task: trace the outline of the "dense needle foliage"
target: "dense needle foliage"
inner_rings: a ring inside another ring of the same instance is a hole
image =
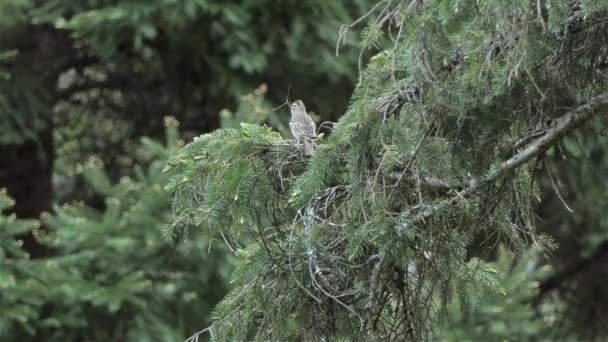
[[[341,338],[348,340],[434,340],[451,329],[440,330],[447,316],[445,309],[458,304],[464,312],[478,313],[478,302],[488,294],[511,296],[492,267],[481,258],[471,258],[471,252],[486,257],[497,243],[503,242],[515,256],[522,256],[530,245],[547,253],[552,247],[551,238],[535,232],[534,206],[540,199],[535,177],[546,152],[558,144],[560,139],[584,124],[605,131],[607,95],[608,4],[602,1],[563,2],[559,1],[385,1],[381,1],[364,19],[369,22],[361,37],[363,49],[389,40],[393,43],[372,58],[362,72],[350,105],[327,139],[318,142],[313,158],[305,158],[294,143],[267,127],[245,124],[238,129],[222,129],[195,139],[172,158],[166,168],[175,173],[169,187],[174,191],[174,227],[196,225],[229,246],[240,259],[232,280],[233,290],[215,310],[215,321],[208,331],[215,340],[273,340]]]

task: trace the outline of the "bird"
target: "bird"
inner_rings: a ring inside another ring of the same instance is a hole
[[[289,105],[291,115],[289,123],[290,131],[298,143],[303,143],[304,149],[304,154],[308,156],[312,155],[313,151],[313,140],[316,134],[316,126],[313,120],[307,113],[304,104],[301,100],[296,100]]]

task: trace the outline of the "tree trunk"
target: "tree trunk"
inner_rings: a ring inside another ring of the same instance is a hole
[[[53,188],[52,183],[53,153],[52,128],[50,124],[44,131],[39,132],[37,141],[30,140],[22,144],[0,145],[0,187],[6,187],[8,194],[16,201],[12,211],[19,218],[38,218],[41,213],[52,211]],[[32,258],[48,257],[51,253],[51,249],[37,242],[32,232],[22,237],[24,242],[24,248]]]

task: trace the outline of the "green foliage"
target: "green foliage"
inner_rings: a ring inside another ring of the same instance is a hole
[[[168,189],[176,189],[176,196],[185,201],[185,203],[176,202],[175,209],[178,213],[179,221],[207,227],[221,227],[225,229],[233,224],[240,225],[250,221],[258,210],[262,210],[269,202],[274,200],[273,174],[265,172],[272,166],[264,163],[264,159],[259,158],[260,155],[284,155],[288,149],[284,139],[270,128],[247,124],[242,124],[240,129],[226,129],[196,138],[179,155],[168,162],[168,169],[176,167],[186,171],[169,183]],[[199,207],[191,200],[200,196],[202,200]],[[280,143],[286,146],[281,149]]]
[[[19,290],[20,275],[30,270],[28,263],[29,255],[22,249],[23,241],[18,238],[20,234],[23,234],[39,227],[39,222],[35,220],[17,220],[14,215],[10,216],[0,215],[0,285],[3,295],[0,299],[0,307],[3,313],[0,323],[0,337],[6,337],[10,328],[15,324],[21,324],[36,315],[35,307],[26,301],[17,301],[20,294],[15,290]],[[6,195],[6,191],[3,188],[0,194],[0,209],[3,211],[9,209],[15,202]],[[30,326],[29,330],[32,335],[34,332]]]
[[[5,185],[12,186],[30,161],[55,161],[56,208],[35,221],[0,214],[0,340],[181,340],[213,322],[207,331],[213,340],[504,340],[605,339],[608,334],[601,321],[589,323],[589,314],[601,316],[608,301],[605,289],[606,222],[605,151],[595,135],[606,132],[608,29],[608,3],[603,0],[559,1],[416,0],[406,1],[245,0],[238,3],[217,0],[102,0],[79,2],[64,0],[2,0],[0,6],[0,143],[7,165]],[[356,80],[357,86],[346,110],[325,140],[319,138],[310,159],[287,137],[285,109],[272,110],[272,103],[283,102],[286,90],[326,118],[336,119]],[[527,259],[531,246],[548,254],[553,242],[536,228],[558,237],[562,248],[550,254],[561,283],[550,286],[539,256]],[[166,118],[167,140],[164,145],[142,135],[160,136],[164,115],[175,112],[190,136],[219,127],[223,129],[200,136],[182,149],[175,118]],[[51,258],[30,260],[21,240],[28,231],[56,252]],[[337,28],[373,7],[359,22],[359,75],[354,72],[357,56],[352,25],[343,27],[338,38],[342,58],[334,58]],[[223,295],[230,268],[224,247],[239,259],[229,282],[232,290],[212,311],[212,306]],[[172,219],[166,235],[181,235],[172,241],[159,239],[159,231]],[[0,192],[0,210],[9,211],[12,201]],[[575,136],[559,127],[576,128],[583,123],[590,126]],[[533,209],[540,205],[543,222],[538,222]],[[20,158],[25,144],[34,152]],[[381,51],[367,61],[366,50]],[[563,207],[575,214],[554,215]],[[490,263],[499,243],[506,245]],[[219,110],[233,106],[240,99],[237,111]],[[172,207],[166,191],[174,193]],[[58,147],[49,147],[51,135]],[[241,97],[262,82],[266,84]]]
[[[0,216],[0,274],[2,294],[0,301],[0,339],[5,340],[26,340],[44,336],[45,340],[56,341],[75,340],[102,341],[126,339],[142,341],[169,341],[182,340],[194,332],[207,319],[214,304],[226,292],[224,287],[231,269],[230,262],[221,248],[208,252],[209,241],[195,231],[176,242],[161,238],[162,230],[171,216],[170,199],[162,187],[169,177],[161,172],[167,156],[179,147],[176,120],[169,118],[167,122],[168,146],[145,138],[138,150],[138,161],[132,177],[124,177],[119,183],[113,184],[104,171],[101,161],[93,158],[80,170],[94,191],[105,199],[105,209],[97,210],[80,203],[67,204],[55,209],[55,213],[43,215],[42,221],[47,230],[39,230],[40,224],[37,220],[18,220],[13,217]],[[54,249],[55,255],[47,259],[29,260],[21,248],[21,241],[14,236],[34,229],[39,240]],[[1,202],[3,210],[9,205],[8,199],[2,193]]]
[[[556,338],[564,334],[578,334],[579,339],[594,340],[600,339],[607,334],[606,327],[599,322],[587,318],[593,315],[604,315],[608,296],[602,281],[607,275],[604,264],[608,235],[608,200],[605,180],[608,161],[604,138],[594,136],[587,128],[563,141],[558,148],[552,150],[542,169],[540,181],[543,191],[543,201],[538,210],[539,215],[538,226],[540,230],[552,235],[560,242],[560,246],[554,253],[551,263],[557,272],[566,272],[562,280],[545,293],[543,304],[557,302],[565,308],[562,314],[558,316],[556,325],[560,328],[553,334]]]
[[[75,110],[66,112],[65,120],[70,123],[54,129],[55,157],[54,166],[57,188],[59,195],[76,193],[85,198],[84,193],[91,190],[83,186],[77,191],[71,188],[77,180],[77,175],[81,175],[84,170],[84,164],[91,159],[99,159],[106,169],[112,172],[109,176],[115,180],[116,174],[133,168],[135,149],[129,144],[132,128],[128,121],[113,118],[109,115],[102,113],[80,112]],[[107,153],[110,151],[125,151],[125,154]]]
[[[209,253],[210,244],[218,244],[187,224],[183,225],[188,241],[172,242],[159,240],[158,231],[169,219],[171,210],[166,193],[160,193],[170,174],[161,172],[160,160],[179,145],[177,137],[171,136],[166,147],[142,136],[162,137],[162,118],[169,113],[178,116],[185,130],[184,139],[219,126],[235,126],[236,121],[265,121],[278,128],[287,116],[270,112],[270,103],[282,102],[291,83],[291,96],[305,98],[308,105],[329,117],[338,115],[352,90],[357,53],[353,34],[348,36],[340,58],[334,58],[336,36],[340,25],[355,18],[371,1],[269,1],[248,0],[237,4],[220,0],[86,1],[56,0],[1,0],[0,11],[0,148],[7,159],[4,186],[39,179],[50,181],[50,165],[54,165],[53,189],[40,194],[42,203],[55,205],[55,213],[45,214],[42,223],[45,229],[34,231],[45,245],[52,246],[57,254],[47,260],[16,260],[26,253],[12,239],[15,228],[21,233],[41,224],[37,221],[14,220],[3,236],[2,249],[16,254],[3,261],[1,271],[10,273],[7,290],[2,293],[0,311],[17,310],[18,314],[0,316],[0,339],[97,340],[179,340],[207,323],[210,307],[223,292],[229,264],[217,271],[216,262],[225,262],[224,253],[216,247]],[[213,200],[224,201],[254,196],[248,185],[258,180],[251,171],[259,172],[264,164],[237,163],[234,170],[227,169],[219,175],[231,178],[240,172],[249,177],[242,187],[233,183],[226,196],[219,188]],[[243,119],[246,108],[235,114],[236,120],[216,115],[263,81],[269,86],[271,97],[262,101],[257,93],[242,102],[260,109],[259,116]],[[242,211],[230,216],[221,213],[200,222],[238,222],[251,213],[244,202],[235,207]],[[274,134],[257,139],[258,131],[253,128],[251,143],[274,144],[281,139]],[[41,208],[26,208],[30,203],[20,200],[15,210],[37,218]],[[23,182],[21,172],[32,165],[33,170]],[[287,145],[278,155],[294,153]],[[332,96],[327,96],[325,86],[333,86]],[[28,154],[23,156],[22,145],[28,145]],[[212,209],[233,207],[225,203]],[[262,186],[260,195],[271,190]],[[39,161],[46,169],[30,161]]]
[[[226,106],[236,103],[240,95],[251,90],[263,79],[274,91],[272,101],[281,101],[290,83],[294,85],[293,94],[311,99],[307,102],[331,114],[340,110],[351,89],[355,75],[356,51],[344,47],[341,58],[334,58],[338,27],[361,13],[372,0],[342,1],[295,1],[248,0],[238,4],[217,0],[169,1],[165,0],[143,1],[134,0],[75,2],[70,0],[52,0],[41,2],[29,0],[5,0],[0,5],[1,32],[0,54],[16,53],[17,57],[8,63],[0,56],[0,119],[3,144],[35,139],[37,133],[49,127],[53,106],[69,104],[73,112],[100,112],[103,116],[130,117],[140,135],[155,133],[160,136],[160,119],[169,113],[177,113],[181,122],[188,127],[200,128],[201,115],[206,119],[202,126],[208,129],[217,127],[216,114]],[[334,95],[344,99],[338,102],[325,96],[323,90],[316,86],[321,83],[334,85]],[[347,46],[355,46],[354,34],[346,38]],[[69,125],[68,119],[59,114],[59,125]]]
[[[374,56],[362,74],[348,108],[325,143],[317,145],[312,159],[303,157],[296,146],[266,127],[244,125],[239,129],[225,129],[201,136],[178,152],[167,165],[177,172],[168,186],[174,192],[175,226],[194,223],[241,254],[231,292],[215,310],[215,321],[209,331],[214,340],[350,339],[354,340],[427,340],[439,337],[445,312],[457,305],[469,315],[457,318],[462,325],[475,324],[472,314],[483,320],[501,295],[505,310],[513,305],[515,317],[529,317],[531,306],[516,299],[531,297],[530,279],[519,279],[521,264],[515,267],[517,285],[505,272],[495,273],[485,260],[470,257],[474,252],[486,256],[501,241],[516,255],[522,256],[530,245],[550,249],[552,240],[535,232],[533,205],[538,197],[532,160],[540,161],[550,146],[593,115],[605,115],[607,104],[604,60],[598,56],[608,52],[605,17],[608,7],[599,0],[592,6],[571,5],[563,11],[546,3],[474,1],[380,2],[374,24],[365,31],[363,47],[383,43],[373,29],[385,31],[393,40],[383,53]],[[474,333],[493,334],[498,340],[512,333],[525,339],[545,328],[541,319],[513,329],[498,324],[483,326]]]
[[[499,283],[503,291],[499,293],[495,292],[482,292],[474,311],[463,311],[458,302],[448,308],[446,313],[447,317],[442,323],[441,341],[501,341],[510,340],[525,341],[537,337],[543,336],[547,329],[553,329],[555,320],[558,313],[556,308],[544,307],[541,312],[536,312],[532,304],[536,297],[539,281],[548,273],[548,267],[539,267],[537,253],[531,251],[517,260],[509,253],[505,247],[501,245],[496,261],[480,269],[481,272],[497,274]]]

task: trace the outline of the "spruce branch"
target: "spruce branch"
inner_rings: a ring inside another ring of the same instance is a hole
[[[427,210],[418,218],[422,220],[430,217],[436,211],[450,206],[460,199],[465,198],[479,191],[484,185],[496,180],[501,176],[516,169],[532,159],[541,155],[549,149],[557,141],[580,127],[591,119],[597,114],[608,107],[608,95],[600,95],[589,99],[585,104],[578,106],[566,114],[557,119],[551,127],[547,128],[545,133],[541,136],[529,142],[527,146],[520,152],[503,162],[484,177],[480,179],[472,181],[470,186],[458,192],[452,197],[443,201]],[[416,205],[415,209],[423,209]]]

